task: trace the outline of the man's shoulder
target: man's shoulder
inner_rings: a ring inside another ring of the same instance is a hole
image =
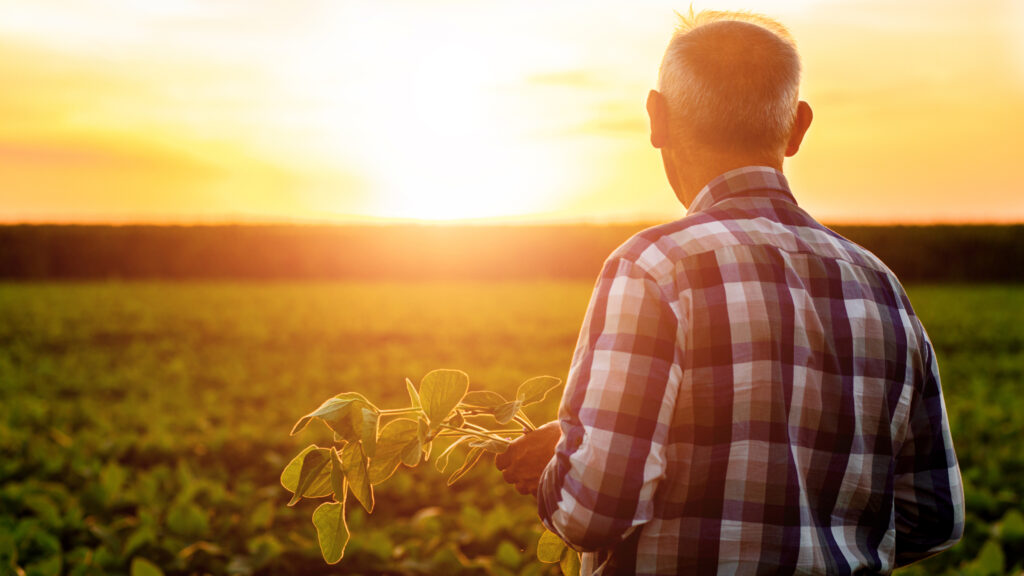
[[[821,224],[802,211],[798,214],[777,219],[755,218],[709,210],[692,214],[671,222],[650,227],[635,234],[615,249],[607,259],[608,263],[629,262],[655,277],[672,269],[678,263],[703,254],[749,248],[765,248],[824,259],[845,261],[858,267],[872,269],[887,275],[895,276],[881,260],[868,250]]]
[[[706,214],[696,213],[674,221],[650,227],[636,233],[616,248],[606,260],[606,264],[624,262],[638,267],[654,276],[658,270],[683,258],[687,255],[707,248],[707,244],[700,241],[727,231],[720,221]]]

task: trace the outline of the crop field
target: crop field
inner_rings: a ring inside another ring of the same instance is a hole
[[[490,465],[480,466],[451,488],[430,465],[402,469],[379,487],[372,516],[349,503],[351,539],[343,560],[333,567],[323,563],[310,517],[317,503],[306,500],[288,509],[289,493],[278,483],[282,467],[307,444],[330,442],[330,432],[317,422],[295,437],[288,436],[294,421],[339,391],[360,391],[386,409],[406,405],[405,377],[416,381],[433,368],[458,368],[470,374],[472,389],[490,389],[509,395],[528,377],[549,374],[564,379],[592,284],[586,282],[462,283],[0,283],[0,575],[199,574],[558,574],[558,567],[537,563],[534,553],[540,530],[532,498],[519,496]],[[936,345],[953,432],[965,480],[968,515],[966,536],[953,550],[903,571],[903,576],[946,573],[979,575],[1018,574],[1024,564],[1024,393],[1024,286],[910,286],[910,295]],[[527,408],[534,422],[555,417],[557,397]]]

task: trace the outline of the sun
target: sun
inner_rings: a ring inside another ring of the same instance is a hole
[[[403,69],[392,70],[387,78],[388,89],[378,91],[374,108],[377,112],[370,144],[376,152],[367,165],[374,194],[370,210],[376,217],[427,220],[493,219],[542,212],[546,198],[551,198],[566,181],[568,168],[531,133],[531,124],[543,124],[543,110],[531,109],[533,100],[521,97],[525,72],[507,64],[516,60],[486,47],[477,51],[469,48],[480,43],[464,30],[450,30],[438,35],[445,40],[423,43],[424,49],[408,56]]]

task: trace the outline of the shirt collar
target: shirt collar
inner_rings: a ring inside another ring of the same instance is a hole
[[[747,166],[731,170],[711,180],[695,197],[688,210],[688,214],[693,214],[705,210],[727,198],[739,196],[753,196],[777,198],[796,205],[796,201],[790,190],[788,182],[782,172],[774,168],[765,166]]]

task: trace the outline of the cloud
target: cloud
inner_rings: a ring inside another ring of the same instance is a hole
[[[7,138],[0,141],[0,171],[5,175],[0,190],[1,219],[23,218],[34,219],[32,215],[86,215],[98,213],[113,215],[126,213],[143,214],[184,206],[198,207],[209,200],[202,192],[222,175],[217,166],[171,149],[161,149],[137,142],[107,142],[53,138],[46,140],[19,140]]]
[[[61,140],[39,141],[8,140],[0,140],[0,164],[16,163],[26,167],[33,166],[41,169],[66,170],[81,168],[101,169],[149,170],[159,173],[182,173],[198,176],[208,176],[215,172],[209,164],[188,155],[168,150],[157,149],[140,143],[122,142],[116,145],[109,143]]]

